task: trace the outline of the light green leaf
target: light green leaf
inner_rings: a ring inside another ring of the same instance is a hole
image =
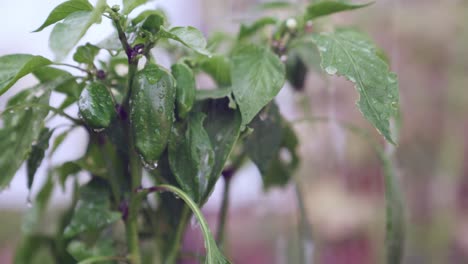
[[[109,198],[108,187],[95,180],[80,188],[80,198],[73,214],[71,221],[65,229],[64,232],[64,237],[71,238],[85,231],[96,231],[117,221],[121,218],[121,212],[110,211],[110,202]]]
[[[267,48],[255,45],[241,45],[234,50],[232,57],[232,63],[231,74],[233,90],[234,95],[240,109],[242,116],[242,126],[247,125],[256,116],[258,112],[276,96],[283,86],[285,79],[285,69],[283,64],[276,55]]]
[[[257,5],[255,8],[255,9],[260,10],[264,10],[283,9],[289,9],[295,7],[291,2],[283,1],[269,1]]]
[[[137,7],[146,3],[149,0],[123,0],[123,6],[124,4],[123,13],[125,15],[127,15]]]
[[[211,76],[216,83],[221,87],[230,86],[231,84],[231,78],[230,74],[231,70],[231,65],[229,60],[226,56],[220,55],[215,55],[211,57],[204,57],[200,62],[200,68],[206,73]]]
[[[389,67],[376,53],[375,46],[369,41],[368,37],[358,32],[350,30],[340,30],[334,33],[324,33],[315,35],[314,40],[318,48],[322,58],[321,66],[328,74],[345,76],[349,80],[354,83],[356,88],[360,94],[360,98],[357,104],[360,110],[366,119],[377,128],[377,129],[390,143],[395,144],[390,132],[389,125],[390,119],[397,117],[399,109],[399,96],[397,75],[389,71]]]
[[[32,200],[33,206],[30,210],[29,209],[23,219],[22,226],[21,224],[21,229],[23,233],[28,235],[40,230],[41,228],[40,221],[43,216],[45,212],[54,188],[54,183],[53,178],[51,174],[49,174],[46,181],[41,188],[39,192],[33,201]]]
[[[94,23],[101,23],[101,16],[106,6],[106,0],[99,0],[97,3],[95,8],[91,11],[83,11],[75,12],[66,17],[61,23],[56,24],[50,36],[49,43],[50,47],[58,60],[63,60]]]
[[[201,32],[197,29],[193,27],[190,26],[186,27],[175,27],[168,30],[163,27],[160,28],[160,32],[159,34],[163,37],[172,39],[177,41],[189,48],[193,49],[193,50],[202,55],[210,56],[211,54],[206,48],[207,43],[205,38]]]
[[[209,179],[214,163],[214,153],[209,136],[203,126],[203,122],[206,116],[202,113],[197,112],[187,117],[187,125],[178,123],[174,125],[170,137],[168,150],[170,167],[177,181],[184,191],[188,193],[195,201],[199,202],[204,193],[207,188]]]
[[[52,90],[62,93],[77,100],[79,98],[82,88],[76,81],[76,79],[73,75],[66,71],[59,69],[51,67],[43,67],[34,71],[33,74],[41,83],[52,83],[54,80],[55,87],[51,87]]]
[[[98,54],[100,50],[100,48],[93,45],[89,43],[85,44],[85,45],[78,47],[73,57],[74,60],[79,63],[84,63],[92,66],[95,58]]]
[[[41,132],[38,141],[33,145],[32,150],[30,156],[27,161],[27,171],[28,181],[27,186],[29,190],[31,189],[37,169],[39,168],[45,155],[45,151],[49,148],[49,140],[52,135],[54,130],[51,130],[45,127]]]
[[[62,20],[71,14],[76,12],[83,11],[92,11],[93,7],[87,0],[71,0],[63,3],[54,8],[47,18],[45,22],[37,29],[32,32],[38,32],[42,30],[46,27],[57,22]]]
[[[115,262],[109,261],[104,260],[109,260],[102,257],[103,256],[113,256],[116,252],[113,241],[110,237],[101,235],[94,245],[90,246],[85,243],[81,241],[75,240],[69,243],[67,247],[67,252],[77,261],[83,261],[79,263],[95,263],[88,260],[99,258],[104,259],[98,262],[100,263],[105,263],[109,264]]]
[[[225,166],[225,164],[236,142],[239,137],[242,119],[239,110],[234,110],[229,107],[229,99],[225,98],[224,99],[212,100],[207,100],[201,103],[202,104],[201,109],[207,116],[204,122],[204,126],[213,147],[214,155],[214,162],[212,170],[208,180],[208,184],[202,199],[202,204],[206,201],[211,193]]]
[[[35,56],[27,54],[13,54],[0,57],[0,95],[3,94],[21,78],[26,75],[44,66],[52,63],[51,61],[41,56]]]
[[[278,19],[277,19],[273,17],[264,17],[257,20],[253,23],[249,25],[242,24],[238,36],[239,40],[250,36],[255,34],[260,30],[269,25],[274,25],[278,23]]]
[[[33,142],[38,141],[41,130],[44,125],[44,119],[47,115],[49,111],[47,108],[35,107],[25,107],[19,110],[10,110],[6,113],[2,113],[5,119],[8,117],[9,121],[5,122],[5,126],[0,131],[0,149],[3,149],[0,153],[0,170],[2,173],[0,176],[0,188],[6,186],[11,180],[21,165],[28,157],[32,149]],[[20,107],[21,103],[28,104],[41,104],[48,105],[49,102],[50,92],[43,92],[40,96],[36,96],[32,93],[28,94],[25,101],[21,101],[14,105]]]
[[[307,7],[307,10],[305,16],[305,20],[309,20],[339,12],[352,10],[366,7],[374,3],[373,2],[362,4],[354,4],[347,1],[339,0],[341,1],[321,1],[313,3]]]

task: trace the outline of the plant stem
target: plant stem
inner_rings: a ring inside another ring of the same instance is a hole
[[[224,180],[225,183],[224,188],[221,210],[219,215],[218,226],[216,237],[217,243],[220,249],[222,250],[224,243],[225,233],[225,229],[229,204],[229,200],[230,186],[231,178],[225,177]]]
[[[71,64],[63,63],[54,62],[53,65],[62,66],[70,67],[81,71],[86,73],[90,75],[92,74],[89,70],[85,69],[82,68]]]
[[[179,254],[180,248],[185,231],[190,215],[190,211],[188,206],[184,205],[176,232],[168,257],[165,263],[170,264],[175,264],[177,260]]]
[[[27,108],[31,107],[31,108],[35,107],[39,108],[43,108],[53,112],[68,119],[77,125],[83,125],[83,122],[67,114],[62,110],[48,105],[35,103],[29,103],[31,104],[27,104],[17,105],[7,108],[2,112],[1,111],[0,116],[11,111],[13,111]]]

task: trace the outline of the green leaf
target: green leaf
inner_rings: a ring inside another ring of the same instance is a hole
[[[58,60],[63,60],[94,23],[101,23],[101,16],[106,6],[106,0],[99,0],[97,3],[95,8],[91,11],[83,11],[75,12],[69,15],[60,23],[56,24],[50,35],[49,43],[50,47]]]
[[[257,20],[253,23],[249,25],[242,24],[238,35],[238,39],[243,39],[250,36],[255,34],[260,30],[269,25],[274,25],[278,23],[278,19],[277,19],[273,17],[264,17]]]
[[[169,141],[169,148],[168,148],[170,168],[178,182],[184,191],[188,193],[195,201],[199,202],[202,196],[207,188],[209,179],[214,163],[214,153],[209,136],[203,126],[203,121],[206,116],[202,113],[198,112],[189,116],[186,123],[178,123],[173,127]]]
[[[362,4],[354,4],[347,1],[338,1],[321,1],[313,3],[307,7],[305,16],[305,20],[309,20],[339,12],[352,10],[366,7],[374,3],[373,2]]]
[[[55,139],[54,138],[53,143],[50,151],[48,155],[49,157],[53,157],[52,156],[58,148],[61,145],[68,135],[70,133],[71,129],[69,129],[56,136]]]
[[[77,162],[69,161],[71,162],[66,162],[59,166],[54,168],[53,171],[54,175],[58,178],[61,185],[64,190],[65,187],[65,183],[68,177],[68,176],[77,174],[82,170],[81,166],[76,163]]]
[[[101,183],[95,180],[80,188],[80,198],[73,214],[71,221],[65,229],[64,233],[64,237],[71,238],[85,231],[96,231],[117,221],[121,218],[121,213],[109,210],[110,205],[108,187]]]
[[[168,191],[174,194],[182,199],[188,206],[191,209],[199,223],[204,238],[204,242],[206,253],[205,264],[229,264],[231,263],[221,252],[218,248],[215,240],[210,230],[207,222],[202,213],[195,202],[183,191],[174,186],[168,185],[162,185],[155,187],[161,191]]]
[[[215,99],[219,99],[223,98],[228,97],[230,96],[232,92],[232,88],[230,87],[223,87],[225,88],[213,89],[207,89],[197,90],[196,93],[196,100]]]
[[[322,58],[322,67],[328,74],[344,76],[353,83],[361,96],[357,104],[364,117],[391,143],[396,144],[392,138],[389,126],[389,119],[397,117],[399,109],[399,99],[398,82],[396,74],[390,72],[388,66],[376,53],[375,46],[368,40],[367,36],[355,31],[349,30],[340,30],[334,33],[323,33],[315,36],[314,40],[318,48]]]
[[[33,74],[41,83],[48,83],[53,81],[57,81],[55,87],[51,87],[52,90],[62,93],[71,97],[78,100],[81,90],[80,85],[76,82],[76,78],[71,74],[67,71],[51,67],[43,67],[34,71]]]
[[[40,225],[40,221],[44,214],[51,197],[54,187],[54,183],[53,179],[52,174],[49,174],[46,181],[41,188],[39,192],[35,198],[33,202],[33,207],[29,210],[27,212],[23,219],[21,227],[22,232],[27,235],[32,234],[35,232],[40,231],[41,227]]]
[[[78,47],[77,50],[73,56],[73,58],[76,62],[80,63],[84,63],[89,65],[93,65],[94,60],[100,50],[100,48],[93,45],[89,43],[88,43],[83,46]]]
[[[42,30],[48,26],[62,20],[71,14],[76,12],[83,11],[92,11],[93,7],[87,0],[71,0],[63,3],[54,8],[47,18],[45,22],[37,29],[32,32],[38,32]]]
[[[69,243],[67,247],[67,252],[77,261],[85,261],[94,258],[102,256],[113,256],[116,252],[114,244],[111,238],[107,236],[103,236],[102,233],[98,240],[91,246],[87,245],[86,243],[81,241],[75,240]],[[109,261],[101,261],[98,263],[105,263],[109,264],[115,262]],[[94,263],[92,262],[85,262],[88,263]]]
[[[283,86],[285,79],[285,69],[278,57],[267,48],[255,45],[240,45],[234,51],[232,57],[232,63],[231,74],[234,96],[242,114],[242,126],[246,125],[256,116],[258,112],[276,96]]]
[[[40,134],[38,141],[32,146],[32,150],[30,156],[27,161],[27,171],[28,181],[27,185],[28,189],[31,189],[34,179],[35,174],[37,170],[41,164],[43,159],[45,155],[45,151],[49,148],[49,140],[52,135],[54,131],[47,128],[43,128]]]
[[[151,23],[152,27],[156,27],[157,25],[157,31],[159,31],[160,26],[164,26],[167,22],[167,16],[164,12],[163,10],[158,9],[154,10],[146,10],[140,13],[138,16],[131,20],[132,25],[136,25],[146,20],[152,16],[155,16],[160,17],[156,20],[160,21],[164,22],[160,24],[158,22],[159,25]]]
[[[4,94],[8,89],[16,83],[19,79],[43,66],[48,65],[52,63],[51,61],[41,56],[36,56],[25,54],[13,54],[0,57],[0,95]]]
[[[229,60],[226,56],[220,55],[215,55],[211,57],[207,57],[203,58],[200,62],[200,68],[206,73],[212,77],[213,79],[220,87],[231,86],[231,65]]]
[[[123,13],[125,15],[127,15],[137,7],[146,3],[149,0],[123,0],[123,6],[124,4]]]
[[[176,81],[176,107],[177,113],[180,118],[185,118],[188,114],[192,108],[195,100],[196,87],[196,83],[194,74],[192,70],[186,64],[182,63],[175,63],[171,68],[172,74]]]
[[[284,9],[293,8],[294,6],[291,2],[281,1],[267,1],[269,2],[262,3],[257,5],[255,9],[260,10],[265,10],[280,9]]]
[[[234,110],[229,107],[229,99],[225,98],[224,99],[212,100],[208,100],[202,103],[202,111],[206,113],[207,116],[204,122],[204,127],[213,147],[214,155],[214,162],[212,170],[208,180],[208,184],[205,192],[203,195],[202,203],[207,200],[222,172],[232,150],[239,137],[242,119],[239,110]]]
[[[6,186],[11,180],[23,162],[23,161],[27,159],[32,149],[33,142],[36,142],[39,138],[41,130],[44,125],[44,119],[48,113],[48,109],[37,107],[33,108],[29,107],[25,107],[24,110],[12,110],[5,114],[10,115],[16,115],[16,112],[20,112],[16,121],[11,123],[0,130],[0,149],[3,149],[0,153],[0,170],[2,173],[0,176],[0,188]],[[43,104],[48,105],[50,94],[50,92],[45,92],[38,97],[32,95],[30,99],[26,103]]]
[[[197,29],[193,27],[190,26],[186,27],[175,27],[168,30],[163,27],[160,28],[160,32],[159,34],[163,37],[175,40],[202,55],[211,56],[211,54],[206,48],[207,43],[205,38],[201,32]]]

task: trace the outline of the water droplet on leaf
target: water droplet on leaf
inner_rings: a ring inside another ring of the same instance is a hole
[[[329,66],[325,68],[325,70],[328,74],[332,75],[336,74],[338,70],[336,70],[338,69],[332,66]]]

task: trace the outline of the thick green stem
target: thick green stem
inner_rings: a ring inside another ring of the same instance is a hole
[[[182,212],[180,219],[172,245],[166,261],[164,262],[167,264],[175,264],[179,255],[180,248],[185,231],[190,215],[190,211],[189,206],[185,205]]]

